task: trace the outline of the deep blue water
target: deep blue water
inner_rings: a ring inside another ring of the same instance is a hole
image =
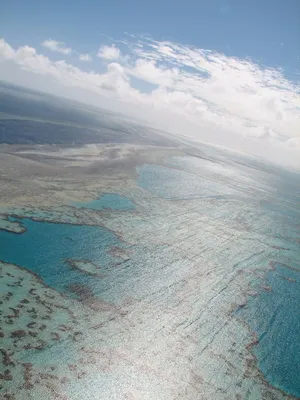
[[[97,199],[89,202],[74,202],[73,204],[78,207],[83,208],[87,208],[95,210],[101,210],[105,209],[120,210],[118,211],[125,210],[123,211],[132,210],[135,208],[135,204],[131,200],[126,197],[116,194],[112,193],[108,193],[103,195]]]
[[[101,278],[91,277],[81,271],[71,268],[65,261],[68,259],[83,260],[87,259],[100,265],[104,268],[114,261],[113,257],[107,252],[111,246],[115,245],[122,246],[118,238],[111,232],[100,227],[40,222],[33,221],[29,219],[22,219],[21,222],[26,227],[27,231],[21,234],[17,234],[0,230],[1,256],[1,260],[24,267],[40,276],[46,284],[61,292],[68,291],[67,286],[74,283],[79,283],[88,285],[96,293],[101,290]]]
[[[275,264],[275,270],[268,273],[264,284],[272,290],[262,290],[259,295],[252,298],[245,307],[238,310],[236,314],[244,319],[258,336],[259,342],[254,348],[254,354],[258,358],[259,368],[268,379],[270,383],[285,390],[285,391],[294,395],[300,397],[300,265],[298,271],[279,264]]]

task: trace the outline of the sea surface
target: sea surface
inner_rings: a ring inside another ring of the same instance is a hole
[[[87,202],[74,202],[75,206],[84,208],[88,208],[96,210],[110,209],[115,210],[129,210],[134,209],[135,205],[131,200],[123,196],[117,194],[111,193],[107,193],[94,200]]]
[[[12,365],[4,356],[1,368],[3,394],[16,399],[36,399],[42,392],[45,399],[60,396],[70,399],[167,399],[246,399],[300,397],[300,207],[299,174],[232,156],[212,153],[209,158],[176,157],[166,161],[165,165],[143,165],[137,168],[136,188],[129,193],[108,193],[91,202],[74,204],[77,213],[83,210],[81,219],[67,224],[57,214],[51,221],[36,217],[30,218],[20,211],[12,210],[8,220],[23,227],[23,233],[14,233],[0,228],[0,255],[3,283],[1,293],[4,310],[1,322],[5,353],[10,355]],[[34,330],[35,323],[41,323],[46,328]]]

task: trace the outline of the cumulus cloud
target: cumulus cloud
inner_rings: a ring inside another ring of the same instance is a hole
[[[2,59],[7,60],[13,59],[15,55],[15,51],[14,50],[4,39],[0,39],[0,57],[1,55]]]
[[[164,87],[170,87],[174,86],[174,82],[176,78],[179,74],[179,69],[175,67],[173,68],[168,68],[161,66],[157,66],[155,60],[148,60],[139,58],[135,61],[134,66],[127,67],[128,74],[135,77],[148,82]]]
[[[158,42],[149,38],[133,38],[131,42],[124,40],[121,44],[128,49],[121,56],[121,51],[115,46],[101,46],[97,55],[107,61],[106,72],[85,71],[65,61],[54,61],[27,45],[14,49],[4,39],[0,40],[0,58],[14,62],[23,69],[42,75],[49,76],[66,86],[77,87],[99,94],[112,96],[126,104],[131,104],[138,117],[145,114],[148,122],[152,117],[152,122],[163,127],[200,140],[210,141],[230,147],[240,148],[253,154],[260,154],[265,146],[271,146],[279,152],[289,152],[296,157],[299,150],[300,128],[300,89],[299,84],[287,79],[280,69],[263,67],[250,60],[227,56],[224,54],[171,42]],[[147,92],[140,90],[133,78],[153,85]],[[78,57],[82,61],[88,61],[88,54],[82,54]]]
[[[115,46],[116,45],[108,46],[104,45],[99,48],[97,55],[99,57],[106,60],[116,60],[120,58],[121,54],[121,53],[120,49]]]
[[[67,47],[66,47],[64,42],[59,42],[55,40],[49,39],[42,42],[42,46],[54,52],[57,52],[63,54],[68,55],[72,53],[72,49]]]
[[[88,54],[87,53],[83,54],[80,54],[79,56],[79,60],[82,61],[86,62],[90,62],[92,61],[92,57]]]
[[[103,94],[102,90],[124,93],[124,89],[130,91],[130,86],[126,75],[122,66],[114,63],[108,64],[106,72],[101,74],[94,72],[86,72],[75,66],[66,62],[65,60],[53,61],[46,56],[37,53],[36,49],[26,45],[14,50],[4,39],[0,39],[0,58],[12,61],[19,65],[22,69],[42,75],[49,76],[56,79],[63,85],[79,87],[85,89],[95,91]]]

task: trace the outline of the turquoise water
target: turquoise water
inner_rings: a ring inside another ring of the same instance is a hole
[[[90,277],[81,271],[71,268],[66,262],[67,259],[81,260],[88,260],[97,263],[103,267],[103,271],[116,260],[107,252],[111,246],[117,245],[122,246],[117,237],[111,232],[100,227],[40,222],[33,221],[29,219],[23,219],[20,221],[27,231],[22,234],[17,234],[0,230],[1,256],[1,260],[6,262],[11,263],[24,267],[38,275],[46,284],[61,292],[68,292],[68,286],[74,283],[78,283],[88,285],[96,294],[101,291],[102,280],[94,277]]]
[[[116,194],[111,193],[107,193],[98,198],[98,199],[87,202],[75,202],[73,203],[76,207],[85,208],[96,210],[100,210],[107,209],[123,211],[133,210],[135,208],[135,204],[131,200],[126,197]]]

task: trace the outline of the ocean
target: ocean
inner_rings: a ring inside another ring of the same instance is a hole
[[[194,157],[173,157],[161,165],[145,164],[138,167],[135,190],[101,194],[98,199],[83,203],[75,202],[56,212],[55,207],[45,216],[45,210],[39,210],[31,217],[23,210],[5,211],[9,221],[22,227],[22,232],[16,233],[3,228],[0,232],[1,298],[4,311],[1,317],[1,332],[4,350],[1,368],[3,393],[19,399],[52,398],[85,399],[246,399],[300,397],[300,209],[299,174],[226,155],[216,157],[213,153],[209,159]]]

